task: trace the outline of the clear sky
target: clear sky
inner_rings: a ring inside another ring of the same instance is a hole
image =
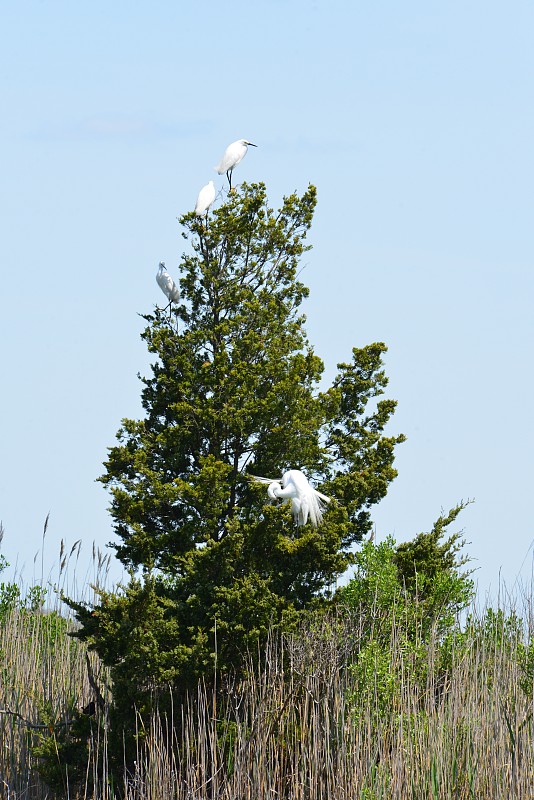
[[[83,541],[79,570],[90,562],[93,541],[102,549],[113,538],[105,489],[95,482],[122,418],[141,416],[139,373],[147,374],[149,358],[139,337],[143,314],[163,299],[154,277],[160,258],[175,276],[184,246],[176,216],[193,208],[199,189],[211,178],[225,184],[212,170],[228,143],[242,136],[258,144],[237,169],[234,180],[265,181],[274,206],[284,194],[316,184],[319,202],[301,277],[311,291],[306,307],[309,337],[332,379],[337,362],[350,359],[351,348],[382,340],[388,345],[389,395],[400,403],[389,431],[409,437],[398,451],[399,476],[374,514],[378,539],[391,532],[400,542],[430,528],[436,517],[462,499],[476,499],[460,516],[482,596],[503,577],[509,588],[532,573],[533,395],[534,5],[526,0],[426,2],[293,0],[261,2],[94,2],[3,0],[0,30],[1,166],[0,219],[2,275],[0,322],[2,405],[0,436],[0,517],[6,530],[1,552],[30,580],[40,569],[41,531],[50,510],[44,571],[57,561],[59,542]]]

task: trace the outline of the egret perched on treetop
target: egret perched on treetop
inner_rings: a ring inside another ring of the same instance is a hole
[[[215,199],[216,195],[214,183],[213,181],[209,181],[210,182],[200,190],[196,203],[195,212],[197,216],[206,216],[209,209]]]
[[[256,147],[258,146],[244,139],[240,139],[232,143],[227,147],[221,160],[218,166],[214,169],[220,174],[226,173],[229,182],[230,190],[232,190],[232,185],[231,181],[233,169],[239,164],[246,154],[248,150],[248,145]]]
[[[179,289],[170,275],[165,268],[165,262],[161,261],[159,263],[159,268],[156,277],[157,282],[163,292],[169,300],[168,309],[173,303],[178,304],[180,297]]]
[[[331,499],[313,488],[309,483],[306,477],[300,470],[293,469],[284,473],[281,479],[273,479],[256,476],[250,476],[253,480],[268,485],[267,494],[272,501],[279,499],[290,501],[293,515],[299,526],[305,525],[309,518],[312,526],[317,527],[321,524],[323,515],[324,503],[329,503]]]

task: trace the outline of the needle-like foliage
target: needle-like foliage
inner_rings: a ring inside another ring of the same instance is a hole
[[[78,636],[88,641],[111,668],[117,704],[148,708],[159,687],[184,688],[219,668],[238,670],[246,653],[255,650],[271,627],[290,627],[304,610],[325,601],[329,588],[352,561],[351,547],[370,530],[370,507],[383,498],[394,475],[394,449],[404,436],[386,436],[384,432],[396,402],[379,398],[388,384],[382,367],[383,343],[352,350],[352,360],[338,365],[339,372],[330,389],[318,389],[324,365],[308,343],[300,305],[309,292],[296,276],[316,202],[315,188],[285,198],[279,211],[269,209],[264,184],[243,185],[204,221],[191,212],[180,219],[189,247],[181,262],[181,300],[174,323],[157,309],[149,315],[143,336],[154,359],[151,375],[143,380],[143,420],[124,419],[101,480],[111,492],[117,556],[132,573],[131,581],[118,593],[102,593],[96,607],[73,603],[81,626]],[[320,528],[294,526],[289,507],[269,505],[264,487],[251,481],[249,475],[280,477],[287,468],[301,469],[320,491],[332,498]],[[325,265],[325,277],[336,265]]]

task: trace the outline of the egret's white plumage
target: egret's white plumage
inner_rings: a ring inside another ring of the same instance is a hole
[[[232,143],[227,147],[219,164],[215,169],[220,175],[226,173],[231,189],[231,181],[233,169],[239,164],[246,154],[248,150],[248,146],[258,146],[244,139],[240,139]]]
[[[305,525],[309,519],[313,527],[318,527],[322,521],[325,502],[329,503],[331,499],[312,487],[303,473],[299,470],[292,469],[284,473],[281,479],[273,479],[256,476],[251,476],[253,480],[268,485],[267,491],[269,498],[273,501],[280,499],[290,501],[293,515],[298,525]]]
[[[195,210],[196,216],[203,216],[207,215],[208,210],[215,200],[216,194],[214,183],[212,180],[200,190],[196,203]]]
[[[159,264],[159,268],[156,277],[157,282],[163,292],[169,300],[169,305],[173,303],[178,304],[180,297],[179,289],[170,275],[166,270],[165,266],[165,262],[161,261]]]

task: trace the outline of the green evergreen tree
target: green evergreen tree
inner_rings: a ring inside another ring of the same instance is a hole
[[[381,360],[386,347],[380,343],[353,350],[351,363],[341,363],[332,387],[319,391],[323,365],[308,343],[299,306],[309,292],[296,276],[316,202],[316,188],[286,197],[277,213],[268,206],[264,184],[242,185],[204,222],[191,213],[180,218],[190,247],[181,264],[181,301],[173,321],[160,309],[145,317],[148,326],[142,335],[155,359],[150,377],[143,379],[143,420],[124,419],[101,480],[111,492],[117,556],[132,574],[129,583],[114,593],[102,591],[95,607],[72,602],[81,625],[79,633],[111,668],[116,709],[148,711],[159,688],[184,689],[216,668],[238,670],[245,653],[258,647],[270,627],[290,628],[304,611],[325,602],[329,587],[354,559],[350,548],[370,530],[370,507],[383,498],[394,475],[394,449],[405,437],[384,434],[396,402],[381,398],[387,383]],[[295,526],[287,505],[269,505],[264,487],[251,481],[249,475],[280,476],[287,468],[301,468],[322,492],[333,498],[319,528]]]

